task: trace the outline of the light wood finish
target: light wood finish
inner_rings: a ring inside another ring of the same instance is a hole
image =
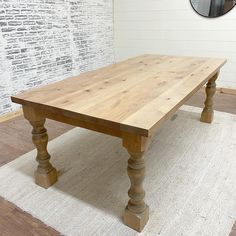
[[[211,78],[208,82],[206,88],[206,97],[205,106],[201,115],[201,122],[210,123],[213,121],[214,112],[213,109],[213,97],[216,91],[216,82],[215,82],[218,77],[218,74],[217,74]]]
[[[164,121],[171,117],[178,109],[182,105],[209,80],[212,80],[226,61],[223,59],[219,59],[184,57],[149,55],[143,55],[120,63],[59,82],[12,97],[12,101],[22,104],[25,117],[30,120],[34,127],[40,126],[36,132],[42,142],[45,133],[42,120],[48,118],[119,137],[123,138],[123,144],[127,149],[130,154],[128,166],[128,173],[131,183],[131,187],[129,191],[130,200],[124,214],[124,220],[126,224],[138,231],[142,230],[148,220],[148,207],[144,201],[144,191],[142,187],[145,166],[143,156],[144,148]],[[35,145],[43,149],[46,154],[46,147],[40,143]],[[51,180],[48,175],[47,176],[50,185],[56,179]],[[48,170],[44,165],[42,168],[46,174]],[[40,154],[42,161],[46,156]],[[41,186],[43,185],[40,179]]]
[[[35,146],[37,150],[37,159],[38,163],[39,163],[36,171],[35,172],[35,183],[44,188],[47,188],[54,184],[57,180],[57,173],[56,169],[52,166],[49,160],[50,160],[50,156],[47,150],[48,137],[47,132],[47,131],[44,126],[46,120],[45,119],[41,114],[41,113],[35,110],[34,108],[28,107],[23,106],[24,115],[27,120],[29,121],[33,128],[32,133],[32,139]]]
[[[213,76],[218,72],[220,68],[226,61],[222,59],[212,59],[185,57],[180,57],[149,55],[144,55],[117,64],[62,81],[12,97],[12,101],[27,106],[31,106],[43,112],[46,117],[53,112],[59,117],[63,116],[76,119],[82,122],[92,123],[98,127],[105,126],[113,130],[116,129],[137,134],[148,137],[152,133],[167,119],[189,98]],[[149,114],[148,117],[143,114]]]
[[[6,114],[0,116],[0,123],[3,122],[10,120],[14,118],[22,115],[24,110],[20,109],[13,112],[10,112]],[[220,92],[220,93],[232,95],[236,95],[236,89],[232,88],[217,87],[216,90]],[[67,122],[70,123],[74,123],[72,122]]]
[[[127,150],[130,155],[128,162],[128,166],[127,170],[129,178],[130,178],[131,186],[128,192],[130,199],[128,203],[124,212],[123,219],[125,224],[139,232],[141,232],[147,222],[149,218],[149,208],[145,202],[144,203],[145,192],[142,185],[145,175],[145,169],[144,152],[147,147],[147,138],[140,136],[134,135],[129,133],[127,134],[123,133],[123,145]]]

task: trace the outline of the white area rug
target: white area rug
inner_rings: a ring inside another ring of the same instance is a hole
[[[214,123],[210,125],[199,122],[201,109],[189,107],[184,107],[170,121],[166,122],[153,141],[146,155],[147,175],[145,180],[146,200],[150,207],[150,219],[145,229],[140,235],[183,236],[227,236],[236,218],[236,116],[216,111]],[[128,199],[127,193],[129,182],[126,172],[126,162],[128,155],[122,146],[120,139],[81,129],[76,128],[50,142],[49,149],[52,156],[52,163],[61,173],[59,180],[54,186],[46,190],[34,184],[33,173],[36,167],[35,156],[35,151],[29,152],[16,160],[0,168],[0,195],[57,230],[64,235],[77,236],[127,236],[139,234],[122,224],[121,215]]]

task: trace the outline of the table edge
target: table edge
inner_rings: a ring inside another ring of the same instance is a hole
[[[101,118],[97,118],[92,116],[87,115],[60,108],[43,104],[37,103],[30,101],[28,101],[12,96],[11,97],[12,102],[20,104],[23,106],[27,106],[36,109],[40,110],[45,116],[45,118],[52,119],[46,116],[52,116],[50,115],[55,114],[61,116],[62,116],[62,120],[65,117],[73,119],[77,119],[79,121],[88,123],[102,127],[100,126],[106,127],[111,129],[111,133],[118,130],[121,132],[133,133],[139,135],[147,137],[149,136],[149,130],[147,129],[142,128],[128,125],[129,124],[123,124],[119,122],[112,121]],[[60,118],[56,120],[60,121]]]
[[[25,100],[20,98],[14,95],[10,97],[12,102],[20,104],[24,106],[29,106],[35,108],[33,109],[38,109],[44,112],[46,119],[47,117],[47,113],[54,113],[62,116],[71,118],[80,120],[79,121],[92,123],[94,125],[103,126],[111,129],[111,134],[113,130],[118,130],[121,132],[132,133],[143,136],[147,137],[152,135],[161,125],[163,123],[171,117],[184,103],[186,101],[192,97],[210,78],[220,71],[221,67],[228,61],[222,58],[222,63],[210,74],[196,87],[174,107],[164,116],[154,124],[149,129],[140,127],[132,126],[124,123],[112,121],[101,118],[99,118],[80,113],[75,112],[68,110],[52,106],[34,102]]]

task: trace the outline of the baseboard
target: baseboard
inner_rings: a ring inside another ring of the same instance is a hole
[[[11,112],[5,114],[0,116],[0,123],[1,123],[8,120],[12,119],[19,116],[23,114],[23,111],[24,110],[21,109]]]
[[[227,94],[236,95],[236,89],[226,88],[217,88],[217,90],[221,93]]]

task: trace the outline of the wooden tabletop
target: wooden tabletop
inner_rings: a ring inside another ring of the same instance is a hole
[[[77,76],[20,94],[12,97],[12,101],[21,104],[34,107],[38,109],[46,109],[92,123],[98,123],[110,127],[114,127],[124,131],[135,133],[145,136],[149,135],[156,129],[167,119],[189,98],[213,76],[216,74],[226,61],[225,59],[168,56],[156,55],[143,55],[113,65]]]

